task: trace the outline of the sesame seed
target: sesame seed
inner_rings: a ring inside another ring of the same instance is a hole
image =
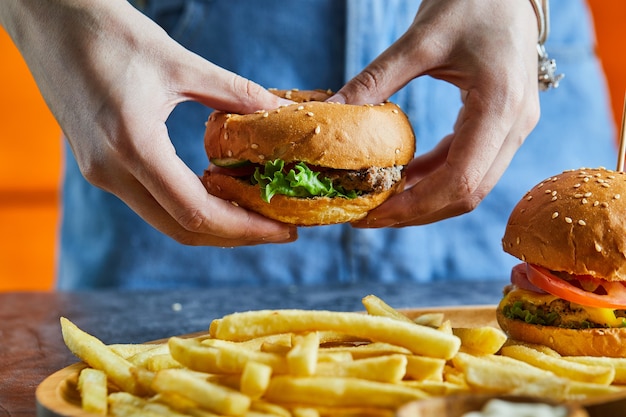
[[[531,201],[533,197],[534,196],[530,195],[526,198],[527,201]]]
[[[582,204],[585,204],[589,201],[585,198],[583,198],[581,201]]]
[[[586,192],[584,195],[584,197],[588,198],[592,196],[592,193],[590,192]]]
[[[577,188],[578,188],[582,185],[579,183],[576,184],[572,187]]]
[[[251,146],[252,149],[258,149],[259,145],[255,143],[252,143]]]
[[[608,203],[604,202],[603,202],[599,205],[603,208],[607,208],[609,206]]]
[[[595,245],[595,249],[597,252],[601,252],[602,250],[602,248],[596,241]]]
[[[265,158],[265,156],[261,154],[259,154],[258,157],[260,160],[264,160]]]
[[[620,199],[621,197],[621,195],[619,194],[617,194],[612,198],[616,199]]]
[[[223,136],[224,140],[228,140],[229,136],[228,132],[224,132],[224,135]]]
[[[594,201],[593,206],[596,207],[600,204],[599,201],[595,200],[597,201]]]
[[[268,112],[264,112],[263,114],[263,118],[267,118],[269,115],[269,113]]]
[[[558,217],[559,215],[559,213],[558,212],[554,212],[552,215],[552,219],[554,219]]]
[[[586,177],[582,180],[586,183],[589,181],[589,177]]]
[[[319,134],[321,130],[321,128],[318,124],[318,127],[317,125],[314,131],[315,134]]]
[[[555,194],[551,199],[551,201],[557,201],[558,199],[558,198]]]
[[[400,149],[396,149],[395,152],[397,154],[399,154],[401,152]]]
[[[304,109],[304,106],[298,106],[296,110],[299,111]]]
[[[548,189],[546,191],[545,189],[545,194],[551,194],[552,192],[552,190]]]
[[[239,204],[235,201],[230,201],[231,204],[236,207],[239,207]]]
[[[586,222],[583,220],[579,220],[578,223],[579,225],[584,226],[586,225]]]
[[[538,184],[537,188],[539,188],[539,189],[543,187],[544,185],[543,181],[542,183]]]
[[[552,180],[554,182],[558,180],[558,177],[553,177]]]
[[[516,239],[516,244],[519,245],[521,240],[520,239],[519,235]]]
[[[609,188],[610,186],[610,184],[608,183],[604,182],[600,185],[604,188]]]
[[[230,113],[225,115],[226,119],[230,119],[232,117],[232,113],[231,115]]]
[[[228,150],[227,152],[227,156],[230,157],[232,157],[233,154],[231,150]]]
[[[397,114],[399,113],[397,109],[393,109],[392,112],[392,113]]]
[[[577,193],[573,195],[575,196],[574,197],[578,199],[583,197],[585,195],[581,193]]]
[[[555,190],[553,191],[552,191],[551,195],[554,196],[558,195],[557,194],[557,191]]]
[[[291,99],[292,97],[292,91],[290,90],[285,93],[285,98],[287,99]]]
[[[297,92],[300,90],[297,88],[292,88],[292,91]]]
[[[574,221],[569,217],[565,217],[565,222],[569,224],[570,224]]]
[[[313,117],[314,115],[314,113],[312,112],[307,112],[306,115],[310,117]]]

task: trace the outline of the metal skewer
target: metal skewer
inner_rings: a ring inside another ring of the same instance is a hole
[[[624,162],[626,150],[626,95],[625,93],[624,106],[622,114],[622,119],[619,140],[618,158],[617,167],[617,171],[624,171]]]

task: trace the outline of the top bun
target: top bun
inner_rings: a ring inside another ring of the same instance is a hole
[[[357,170],[372,167],[389,167],[407,164],[413,157],[415,149],[415,140],[412,127],[407,117],[396,104],[388,102],[372,105],[353,105],[324,102],[333,94],[329,91],[273,90],[274,94],[297,102],[277,109],[259,111],[253,114],[241,115],[213,112],[207,121],[205,135],[205,147],[209,159],[245,160],[262,164],[268,160],[281,159],[287,162],[300,161],[313,165],[339,169]]]
[[[538,265],[554,271],[561,271],[577,275],[587,275],[610,281],[626,281],[626,175],[622,172],[613,171],[602,168],[582,169],[567,171],[543,181],[530,190],[515,207],[510,216],[502,242],[504,251],[526,262]]]

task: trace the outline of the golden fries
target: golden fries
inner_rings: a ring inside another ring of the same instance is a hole
[[[459,337],[424,326],[385,317],[367,315],[358,313],[323,311],[297,310],[262,310],[231,314],[212,322],[210,329],[211,336],[217,339],[236,341],[243,341],[266,335],[285,333],[302,333],[322,330],[339,331],[369,340],[388,343],[407,348],[414,354],[450,359],[458,352],[460,345]]]
[[[107,378],[105,372],[91,368],[86,368],[80,371],[78,382],[78,387],[81,397],[81,405],[84,410],[97,414],[106,415],[107,413],[107,397],[108,393],[107,384]]]
[[[539,368],[550,371],[556,375],[568,378],[575,381],[586,382],[590,382],[598,384],[609,385],[613,381],[615,374],[615,369],[607,367],[592,366],[564,360],[544,353],[522,345],[516,346],[507,346],[502,349],[502,355],[518,359]]]
[[[378,297],[368,296],[362,300],[369,314],[302,310],[266,310],[231,314],[213,321],[208,334],[191,338],[172,337],[165,343],[150,345],[107,345],[79,329],[67,319],[61,319],[63,337],[69,349],[89,366],[79,374],[77,385],[85,411],[124,417],[144,416],[203,417],[230,416],[256,417],[393,416],[396,409],[407,402],[429,397],[471,392],[544,397],[553,400],[576,400],[613,393],[621,389],[616,384],[626,383],[626,359],[610,358],[564,357],[544,347],[509,341],[500,330],[492,327],[458,328],[440,313],[423,315],[414,320],[391,307]]]

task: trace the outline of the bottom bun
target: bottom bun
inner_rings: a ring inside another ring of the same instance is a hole
[[[626,357],[626,328],[567,329],[558,327],[529,324],[521,320],[506,318],[499,307],[496,312],[497,321],[504,332],[513,340],[542,345],[551,348],[563,356],[594,356],[617,357]]]
[[[381,204],[402,188],[403,180],[397,183],[387,191],[367,194],[353,199],[324,197],[298,198],[281,195],[274,195],[269,204],[262,199],[259,187],[233,177],[221,174],[205,171],[202,182],[209,193],[223,199],[232,201],[245,208],[281,222],[302,226],[327,225],[357,221],[365,217],[368,212]]]

